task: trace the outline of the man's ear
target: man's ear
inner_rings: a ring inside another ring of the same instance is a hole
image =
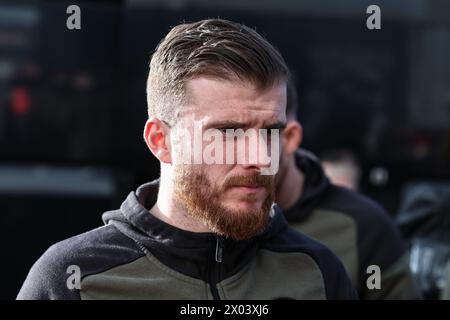
[[[169,128],[164,122],[155,117],[150,117],[147,121],[145,125],[144,132],[144,139],[148,147],[155,157],[159,159],[162,163],[171,163],[171,157],[170,150],[166,142],[167,141]]]
[[[286,155],[290,155],[294,153],[300,146],[302,141],[303,136],[303,132],[301,124],[295,120],[288,120],[286,127],[283,131],[282,138],[283,147],[283,151]]]

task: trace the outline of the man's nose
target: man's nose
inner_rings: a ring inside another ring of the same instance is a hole
[[[258,134],[253,136],[253,138],[245,138],[244,137],[245,141],[241,141],[237,143],[237,163],[241,165],[247,169],[260,169],[270,167],[269,147],[267,139],[264,135]]]

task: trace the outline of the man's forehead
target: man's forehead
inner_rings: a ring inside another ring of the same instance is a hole
[[[278,83],[271,87],[261,90],[255,87],[252,83],[240,81],[229,81],[202,77],[189,80],[186,87],[186,91],[188,98],[188,103],[183,108],[186,114],[193,113],[197,116],[207,115],[213,118],[225,118],[240,121],[250,121],[253,117],[264,118],[283,118],[285,113],[286,101],[286,83]]]

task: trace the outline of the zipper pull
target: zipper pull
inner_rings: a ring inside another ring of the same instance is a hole
[[[221,244],[218,237],[217,239],[216,237],[216,245],[215,258],[216,262],[222,262],[222,255],[223,249]]]

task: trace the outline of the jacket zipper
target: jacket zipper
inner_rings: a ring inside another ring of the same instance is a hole
[[[209,271],[209,283],[212,295],[214,300],[220,300],[220,298],[217,287],[217,283],[219,282],[220,278],[220,272],[223,255],[223,247],[221,242],[219,238],[217,237],[216,236],[215,246],[214,261],[213,261]]]

